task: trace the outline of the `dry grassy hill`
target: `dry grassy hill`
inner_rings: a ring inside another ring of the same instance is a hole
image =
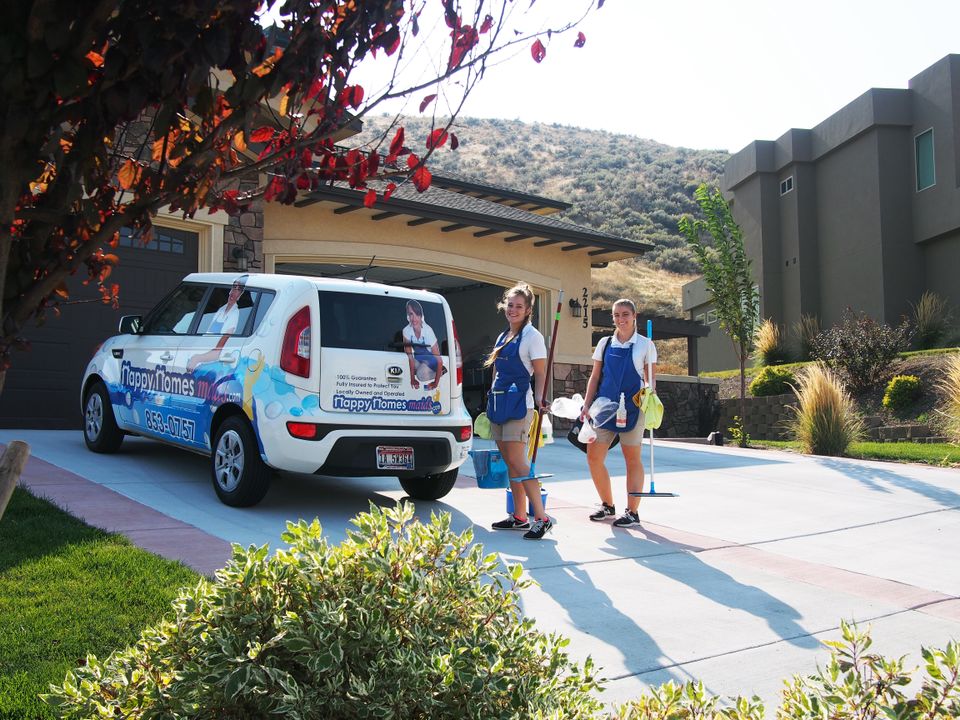
[[[693,192],[700,183],[716,184],[728,155],[721,151],[678,148],[633,136],[559,125],[492,119],[460,118],[454,128],[460,143],[456,152],[444,147],[430,158],[432,171],[570,202],[572,207],[561,215],[566,220],[655,246],[639,260],[621,261],[594,273],[594,301],[599,308],[620,297],[632,297],[644,311],[680,317],[680,287],[696,275],[696,263],[676,227],[682,215],[696,212]],[[431,126],[426,118],[404,118],[407,145],[419,153]],[[389,130],[391,116],[370,116],[364,119],[365,131],[352,140],[358,145],[370,142]],[[662,359],[676,371],[685,370],[686,354],[683,340],[666,343],[660,348]]]

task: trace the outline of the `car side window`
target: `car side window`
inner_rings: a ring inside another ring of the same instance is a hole
[[[188,333],[202,301],[207,291],[207,287],[202,285],[185,284],[177,288],[156,311],[147,318],[146,324],[143,334],[161,334],[184,335]]]
[[[260,291],[247,288],[239,282],[230,287],[214,287],[205,304],[196,332],[200,334],[229,335],[243,336],[250,333],[248,326],[255,310]]]

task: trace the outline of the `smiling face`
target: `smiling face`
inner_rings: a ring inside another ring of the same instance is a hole
[[[512,327],[524,324],[530,314],[531,309],[527,302],[525,297],[520,293],[514,293],[507,297],[504,307],[504,311],[506,318]]]
[[[237,303],[244,290],[244,285],[237,282],[234,282],[230,290],[228,297],[228,304],[232,305]]]
[[[624,303],[614,305],[612,312],[613,323],[616,328],[618,337],[621,341],[630,339],[635,331],[636,315],[636,311],[629,305]]]

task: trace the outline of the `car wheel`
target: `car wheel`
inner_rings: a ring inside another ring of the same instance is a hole
[[[272,477],[272,470],[262,461],[254,434],[247,419],[237,416],[227,418],[219,427],[215,437],[211,460],[212,480],[215,491],[221,501],[227,505],[237,507],[247,507],[257,504],[265,495],[269,488]]]
[[[400,484],[410,498],[422,500],[436,500],[448,494],[455,484],[458,475],[459,467],[443,472],[415,478],[400,479]]]
[[[107,389],[102,382],[96,382],[87,392],[83,405],[84,439],[87,446],[91,451],[99,453],[112,453],[119,449],[123,441],[124,435],[117,425]]]

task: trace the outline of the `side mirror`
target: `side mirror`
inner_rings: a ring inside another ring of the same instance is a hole
[[[142,329],[142,317],[139,315],[128,315],[126,316],[122,316],[119,323],[119,334],[139,334]]]

